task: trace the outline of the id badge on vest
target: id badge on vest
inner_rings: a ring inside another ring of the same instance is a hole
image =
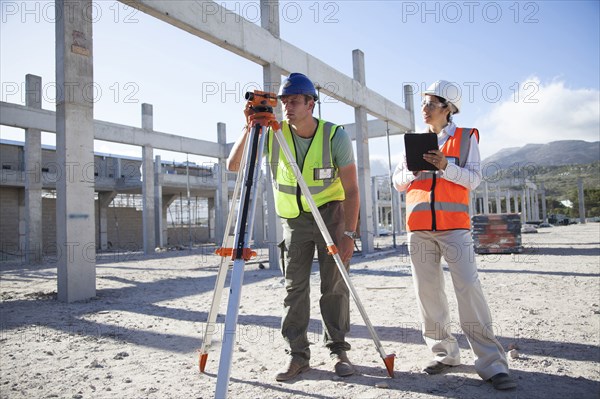
[[[459,165],[459,159],[456,157],[454,157],[446,156],[447,161],[452,164]]]
[[[315,181],[322,180],[333,180],[335,176],[335,169],[333,168],[314,168],[313,171],[313,178]]]

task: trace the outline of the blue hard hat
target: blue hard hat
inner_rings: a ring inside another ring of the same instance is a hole
[[[294,95],[298,94],[303,95],[308,95],[313,97],[315,101],[318,99],[317,93],[315,88],[313,84],[310,79],[303,74],[299,73],[291,73],[288,78],[285,79],[280,88],[278,95],[278,97],[289,95]]]

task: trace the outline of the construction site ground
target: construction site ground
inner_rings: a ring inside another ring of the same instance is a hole
[[[600,398],[600,222],[538,229],[538,234],[523,234],[524,251],[520,254],[477,255],[480,279],[493,316],[495,334],[509,355],[509,367],[519,386],[513,391],[500,392],[478,377],[473,366],[473,356],[458,323],[457,309],[449,272],[445,271],[447,292],[452,314],[451,328],[459,342],[463,364],[443,374],[430,376],[421,372],[421,367],[431,359],[422,337],[404,235],[397,237],[397,249],[391,249],[392,236],[377,238],[375,256],[354,256],[350,276],[387,353],[396,353],[394,379],[390,378],[356,306],[351,303],[350,357],[358,373],[346,378],[336,377],[326,349],[321,344],[323,334],[319,311],[319,278],[316,263],[311,278],[311,319],[309,333],[312,354],[311,369],[291,382],[275,382],[274,375],[285,361],[285,345],[279,330],[284,292],[282,276],[278,268],[262,268],[267,251],[259,249],[259,260],[246,265],[229,386],[229,398],[473,398]],[[15,259],[0,261],[1,314],[0,323],[0,398],[214,398],[219,364],[224,315],[227,309],[228,289],[224,290],[214,339],[204,374],[198,371],[198,354],[212,297],[220,259],[204,247],[145,256],[138,253],[114,253],[97,256],[97,294],[93,299],[68,304],[56,300],[57,282],[56,260],[48,257],[41,266],[30,267]]]

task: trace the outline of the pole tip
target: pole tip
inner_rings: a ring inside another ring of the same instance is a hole
[[[388,374],[391,378],[394,378],[394,366],[395,354],[390,354],[392,355],[387,355],[383,360],[387,370]]]
[[[208,353],[204,353],[199,355],[199,366],[200,372],[204,372],[207,361],[208,355]]]

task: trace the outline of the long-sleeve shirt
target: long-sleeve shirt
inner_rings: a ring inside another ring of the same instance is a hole
[[[474,190],[480,183],[482,178],[480,154],[477,139],[475,135],[471,135],[469,143],[470,146],[465,166],[461,168],[459,165],[449,162],[444,170],[439,170],[435,172],[439,178],[442,178],[465,187],[470,190]],[[393,177],[393,182],[397,191],[402,192],[406,191],[410,184],[421,172],[414,173],[408,170],[405,158],[405,154],[403,154],[402,160],[398,165],[395,170]],[[437,134],[439,147],[440,149],[449,137],[453,136],[456,130],[456,125],[451,122],[443,128],[441,132]]]

